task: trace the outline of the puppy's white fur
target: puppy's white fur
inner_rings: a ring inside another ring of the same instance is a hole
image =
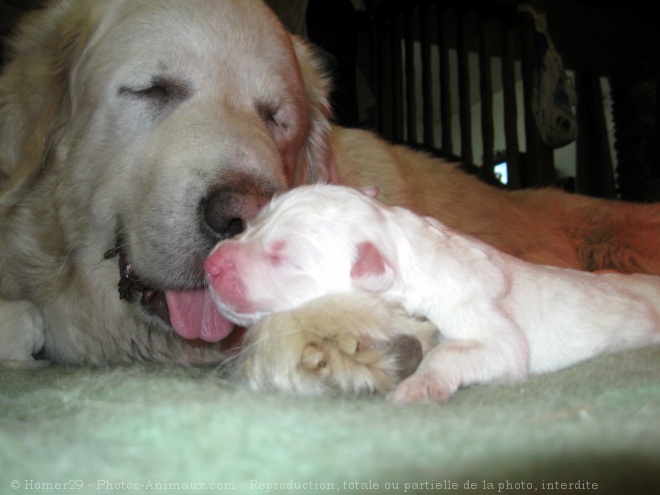
[[[291,310],[329,294],[340,294],[344,301],[363,297],[363,290],[399,305],[409,314],[426,318],[440,330],[445,340],[429,349],[416,372],[397,385],[394,395],[396,400],[445,399],[462,386],[495,381],[526,378],[527,374],[554,371],[601,354],[660,342],[660,277],[611,273],[597,274],[527,263],[449,228],[434,219],[421,217],[404,208],[386,206],[358,190],[337,186],[307,186],[278,197],[254,219],[247,231],[237,238],[219,244],[206,261],[207,275],[221,311],[230,319],[251,325],[271,314]],[[291,379],[275,375],[271,380],[276,386]],[[365,332],[359,326],[348,331],[359,336]],[[427,333],[422,336],[425,350],[430,346]],[[364,388],[379,389],[376,384]]]

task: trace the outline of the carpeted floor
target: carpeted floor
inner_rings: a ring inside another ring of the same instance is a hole
[[[558,373],[537,377],[517,385],[477,387],[461,391],[446,404],[395,405],[380,397],[330,397],[318,399],[252,394],[235,388],[211,370],[136,367],[107,369],[76,369],[56,367],[33,369],[0,369],[0,493],[47,492],[108,493],[331,493],[555,493],[660,494],[660,347],[601,358]]]

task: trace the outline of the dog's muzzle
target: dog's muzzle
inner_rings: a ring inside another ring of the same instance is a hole
[[[129,303],[134,303],[139,302],[142,307],[150,313],[158,317],[168,325],[171,325],[169,310],[165,296],[165,292],[161,290],[155,290],[144,285],[134,272],[132,264],[127,258],[122,248],[123,243],[118,236],[116,247],[105,253],[104,258],[109,259],[119,256],[119,265],[120,279],[118,285],[118,290],[120,299]]]
[[[118,263],[120,275],[118,287],[120,299],[129,303],[139,303],[141,308],[146,312],[158,318],[177,333],[181,337],[187,340],[201,340],[207,342],[217,342],[225,339],[232,334],[235,328],[234,324],[223,317],[216,307],[208,290],[203,287],[185,290],[165,289],[155,289],[145,285],[137,275],[132,264],[125,254],[123,240],[118,236],[116,246],[104,254],[105,259],[120,258]]]

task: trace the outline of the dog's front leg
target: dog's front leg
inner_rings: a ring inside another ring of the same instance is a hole
[[[27,300],[11,301],[0,300],[0,361],[32,361],[34,356],[44,347],[45,340],[43,320],[41,312],[37,306]]]
[[[438,332],[429,322],[410,317],[398,306],[386,302],[373,294],[352,292],[327,296],[312,301],[294,310],[274,314],[248,330],[237,363],[236,376],[254,390],[274,390],[306,395],[330,392],[365,393],[389,391],[404,378],[414,372],[425,353],[434,345]]]

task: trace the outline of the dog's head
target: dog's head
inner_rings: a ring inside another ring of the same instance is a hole
[[[359,289],[382,293],[392,287],[398,275],[395,266],[396,249],[388,219],[388,207],[373,200],[372,191],[360,191],[341,186],[310,186],[299,188],[277,197],[251,221],[246,231],[236,238],[219,243],[206,261],[206,271],[215,301],[222,313],[240,324],[252,324],[272,313],[295,308],[307,302],[325,295]]]
[[[116,263],[119,256],[124,298],[142,302],[143,316],[158,316],[167,323],[173,305],[178,306],[176,321],[185,327],[184,307],[205,303],[203,260],[216,243],[241,231],[246,223],[274,194],[300,183],[327,179],[331,174],[328,81],[309,46],[287,32],[260,0],[62,0],[34,15],[20,27],[12,45],[13,57],[0,80],[0,209],[8,215],[16,205],[56,198],[54,217],[74,249],[97,249],[100,263]],[[204,336],[211,341],[226,335],[228,326]],[[198,330],[177,328],[186,337],[200,336]],[[116,277],[108,286],[116,287]]]
[[[97,0],[58,0],[52,7],[28,16],[17,29],[18,35],[9,40],[12,59],[4,72],[0,89],[0,139],[3,144],[0,159],[2,202],[6,205],[16,202],[52,157],[48,154],[54,150],[65,132],[82,111],[88,114],[107,101],[99,102],[104,96],[133,95],[151,101],[148,114],[157,118],[159,103],[177,104],[203,92],[216,97],[207,110],[221,112],[228,106],[262,120],[285,159],[282,170],[290,184],[327,179],[331,175],[329,157],[330,111],[327,97],[329,82],[312,48],[303,40],[286,32],[274,15],[258,0],[216,2],[212,0],[119,0],[112,2]],[[139,127],[149,119],[137,119],[125,112],[121,116],[124,122]],[[210,82],[214,87],[201,87]]]

